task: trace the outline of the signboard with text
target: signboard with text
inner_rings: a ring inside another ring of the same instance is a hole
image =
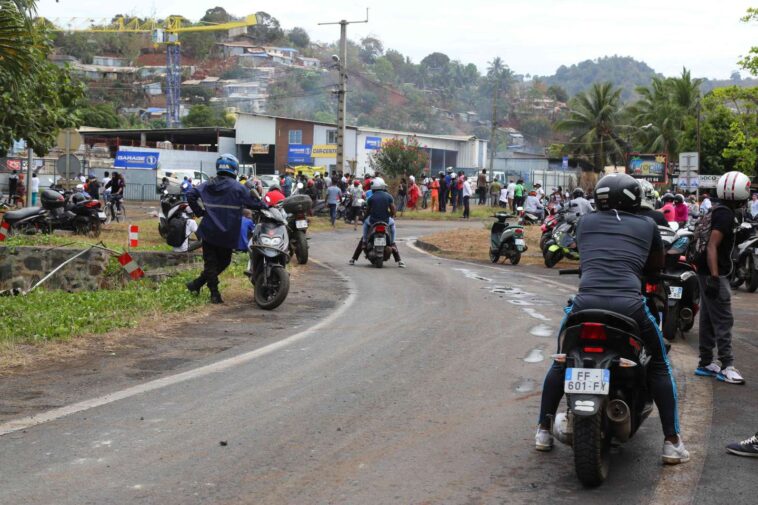
[[[290,144],[288,147],[288,163],[293,164],[312,164],[312,144]]]
[[[317,144],[312,146],[311,157],[314,158],[336,158],[337,148],[336,144]]]
[[[249,154],[252,156],[257,154],[262,155],[267,155],[269,152],[269,145],[267,144],[252,144],[250,148]]]
[[[133,151],[117,151],[114,163],[114,168],[129,169],[158,169],[159,152]]]
[[[667,174],[666,169],[667,163],[666,156],[662,154],[636,154],[630,156],[628,167],[628,173],[634,177],[648,180],[653,183],[663,183],[667,182]]]
[[[381,149],[382,145],[382,137],[366,137],[365,142],[365,149],[370,150],[376,150]]]

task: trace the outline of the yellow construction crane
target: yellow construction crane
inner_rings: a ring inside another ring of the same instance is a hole
[[[249,15],[241,20],[222,23],[208,23],[197,25],[189,25],[187,20],[180,16],[170,16],[163,20],[149,19],[141,20],[137,18],[126,19],[122,16],[117,17],[110,21],[80,18],[57,19],[50,21],[56,30],[66,32],[74,31],[100,33],[150,33],[154,45],[166,44],[167,63],[166,67],[167,127],[180,127],[180,92],[181,86],[180,33],[218,31],[229,31],[229,37],[245,33],[247,27],[257,25],[257,15]],[[83,22],[85,27],[78,28]]]

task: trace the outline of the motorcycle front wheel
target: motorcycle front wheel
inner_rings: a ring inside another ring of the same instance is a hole
[[[271,277],[269,278],[268,285],[264,287],[265,281],[264,272],[260,272],[255,278],[254,298],[257,305],[264,310],[271,310],[281,305],[288,295],[289,285],[289,275],[284,268],[277,267],[271,269]]]
[[[308,245],[305,233],[299,230],[294,233],[294,247],[295,255],[297,258],[298,263],[302,265],[308,263],[308,256],[309,252]]]
[[[492,263],[496,263],[499,261],[500,257],[499,253],[496,252],[491,249],[490,248],[489,254],[489,258]]]
[[[595,487],[601,484],[607,477],[609,469],[609,458],[611,437],[608,431],[603,409],[591,417],[574,416],[574,424],[573,443],[575,466],[578,479],[586,486]]]
[[[562,257],[562,252],[559,250],[554,252],[548,251],[545,253],[544,260],[545,265],[547,268],[551,268],[561,261]]]

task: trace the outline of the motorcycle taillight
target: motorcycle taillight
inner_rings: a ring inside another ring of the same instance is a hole
[[[296,215],[296,219],[298,220],[302,220],[307,218],[306,217],[304,213],[299,213]]]
[[[99,207],[100,205],[99,201],[93,200],[85,203],[84,206],[87,208],[92,208]]]
[[[386,228],[384,225],[380,225],[375,228],[375,231],[380,233],[384,233],[386,232]]]
[[[522,237],[523,235],[523,228],[516,228],[514,231],[514,235],[518,237]]]
[[[596,323],[583,323],[581,328],[580,337],[581,340],[603,341],[607,340],[607,336],[605,326],[604,324]]]
[[[600,353],[604,352],[604,348],[600,347],[596,347],[584,346],[583,351],[587,353]]]
[[[651,294],[656,292],[658,287],[657,284],[651,283],[646,283],[645,286],[645,293],[647,294]]]

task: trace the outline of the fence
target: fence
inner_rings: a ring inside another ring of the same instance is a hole
[[[160,199],[160,195],[158,193],[156,184],[143,184],[127,183],[125,189],[125,200],[138,200],[145,201],[154,200],[156,201]]]

